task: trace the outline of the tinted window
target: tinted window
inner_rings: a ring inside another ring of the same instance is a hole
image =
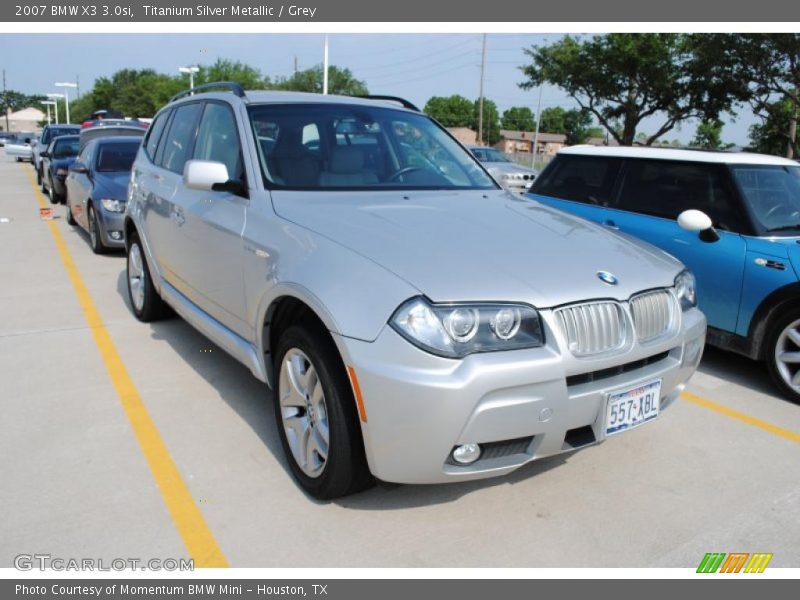
[[[213,102],[207,104],[199,127],[193,158],[221,162],[226,165],[229,177],[233,179],[242,179],[242,164],[239,139],[234,114],[227,106]]]
[[[736,165],[730,167],[737,183],[757,222],[769,232],[788,231],[796,235],[800,227],[800,167],[775,165]]]
[[[607,206],[611,200],[611,196],[621,163],[621,159],[615,158],[580,156],[562,156],[557,157],[535,182],[531,190],[533,193],[598,205]]]
[[[630,160],[628,165],[616,208],[675,220],[681,212],[690,209],[701,210],[710,216],[716,227],[737,231],[741,223],[728,178],[722,165],[696,163],[685,163],[661,160]]]
[[[161,157],[160,163],[164,168],[177,173],[182,173],[186,161],[191,155],[197,129],[197,122],[203,107],[202,103],[194,103],[179,106],[176,110],[169,129],[161,146],[158,151]]]
[[[78,133],[79,129],[78,127],[48,127],[42,134],[41,140],[44,144],[48,144],[55,138],[61,136]]]
[[[149,129],[144,142],[144,146],[146,153],[152,161],[156,155],[156,148],[167,123],[171,110],[165,110],[156,117]]]
[[[361,189],[368,188],[391,189],[495,189],[495,184],[473,157],[430,119],[417,113],[380,107],[349,104],[294,104],[290,105],[256,105],[248,108],[252,126],[257,139],[262,169],[265,181],[277,187],[308,189]]]
[[[96,165],[97,172],[125,172],[130,171],[140,144],[133,142],[126,142],[124,143],[106,143],[98,146]]]
[[[74,136],[64,137],[62,136],[54,141],[53,148],[53,154],[54,158],[63,158],[73,156],[77,156],[79,149],[79,138]]]

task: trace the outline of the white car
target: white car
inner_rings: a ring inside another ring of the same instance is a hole
[[[468,148],[472,153],[485,167],[505,189],[515,193],[526,193],[539,173],[535,170],[521,165],[511,160],[503,153],[493,147],[474,146]]]

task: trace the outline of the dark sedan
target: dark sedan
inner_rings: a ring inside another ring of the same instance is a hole
[[[74,163],[78,154],[79,146],[79,135],[65,135],[53,139],[45,151],[40,153],[42,177],[41,183],[42,189],[48,196],[52,204],[63,203],[66,195],[65,181],[70,165]]]
[[[73,225],[77,224],[89,233],[92,249],[97,254],[104,253],[108,248],[124,248],[124,232],[123,221],[127,198],[127,189],[132,165],[141,142],[141,137],[102,137],[89,141],[82,149],[67,178],[67,222]]]

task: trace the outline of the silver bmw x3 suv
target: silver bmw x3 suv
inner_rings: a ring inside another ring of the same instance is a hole
[[[696,305],[694,278],[678,261],[648,245],[502,190],[475,158],[441,127],[406,101],[386,97],[357,98],[281,92],[244,92],[238,85],[222,83],[180,94],[158,113],[133,164],[125,222],[129,297],[136,318],[148,322],[164,314],[166,305],[242,363],[273,390],[275,415],[288,463],[301,486],[316,498],[331,498],[361,490],[377,479],[402,483],[454,482],[506,474],[533,460],[586,446],[655,419],[678,395],[700,361],[707,323]]]

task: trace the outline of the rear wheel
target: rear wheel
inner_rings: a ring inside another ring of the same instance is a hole
[[[69,225],[74,226],[77,224],[72,213],[69,203],[66,203],[66,220]]]
[[[357,492],[370,487],[374,481],[367,466],[360,426],[351,387],[339,354],[327,331],[311,322],[288,327],[280,337],[276,354],[275,372],[278,377],[275,401],[276,420],[283,448],[294,476],[304,490],[317,499],[331,499]]]
[[[43,181],[41,168],[37,168],[36,170],[37,180],[37,185],[39,185],[43,187]]]
[[[768,370],[774,382],[784,396],[793,402],[800,403],[800,308],[796,308],[785,313],[774,320],[769,326],[766,338],[765,356]]]
[[[137,319],[143,322],[150,322],[161,318],[168,312],[166,305],[158,294],[153,285],[150,273],[138,235],[134,231],[130,237],[127,253],[127,271],[128,293],[130,304]]]
[[[51,181],[48,187],[48,196],[51,204],[57,204],[62,203],[63,197],[55,192],[54,187]]]

